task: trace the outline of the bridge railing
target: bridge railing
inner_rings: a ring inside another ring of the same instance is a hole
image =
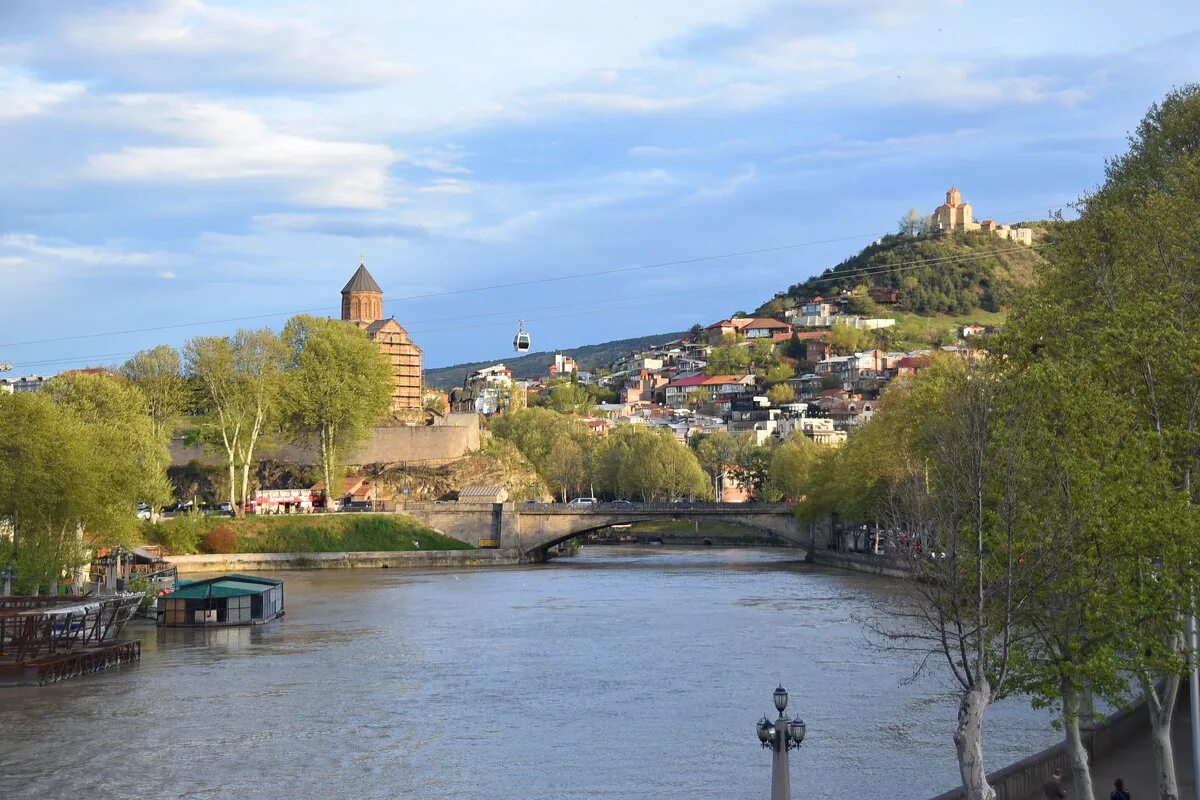
[[[627,502],[615,501],[587,505],[549,504],[517,504],[516,509],[523,512],[573,514],[592,513],[667,512],[673,513],[730,512],[744,513],[790,512],[794,507],[787,503],[723,503],[701,502]]]
[[[790,512],[794,508],[793,504],[778,502],[738,503],[690,502],[642,502],[612,501],[586,505],[574,505],[559,503],[542,503],[534,501],[511,504],[436,502],[421,501],[391,504],[380,510],[397,511],[491,511],[498,505],[510,506],[518,512],[564,514],[648,512],[695,513],[707,512],[770,513]]]

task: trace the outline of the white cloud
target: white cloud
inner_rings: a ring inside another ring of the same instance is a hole
[[[675,148],[667,148],[658,146],[644,145],[639,145],[630,148],[629,154],[635,157],[658,158],[666,158],[690,155],[695,152],[692,148],[679,147]]]
[[[24,73],[0,67],[0,98],[4,98],[0,105],[0,123],[7,121],[46,113],[56,106],[84,93],[84,85],[77,82],[49,83],[40,81]]]
[[[1032,105],[1049,104],[1072,106],[1084,100],[1088,91],[1083,85],[1065,85],[1045,75],[990,75],[985,68],[972,68],[960,63],[912,61],[876,74],[872,82],[879,88],[887,84],[888,90],[871,92],[877,101],[888,104],[920,102],[962,110],[973,110],[1008,105]]]
[[[693,193],[688,199],[695,202],[706,202],[725,199],[732,196],[755,180],[757,176],[757,170],[753,164],[749,167],[712,185],[702,187]]]
[[[37,235],[25,233],[0,235],[0,248],[12,250],[38,256],[46,257],[59,261],[90,265],[125,265],[136,266],[154,263],[159,264],[165,258],[164,254],[132,250],[127,250],[117,245],[107,245],[98,246],[69,243],[49,243]],[[27,260],[17,256],[22,261]]]
[[[427,185],[420,188],[419,191],[429,193],[470,194],[476,190],[477,184],[472,182],[449,178],[438,179]]]
[[[330,27],[302,12],[291,11],[271,17],[194,0],[136,0],[108,7],[64,10],[57,22],[57,41],[52,48],[36,41],[22,49],[27,61],[58,66],[85,63],[115,77],[143,86],[162,87],[228,86],[238,91],[286,87],[300,90],[378,86],[409,78],[418,70],[393,58],[375,42],[357,32]]]
[[[184,143],[171,145],[129,145],[117,151],[93,155],[88,162],[88,173],[96,177],[126,181],[171,182],[202,182],[228,180],[273,180],[286,182],[300,200],[310,205],[371,208],[387,205],[390,169],[399,157],[386,145],[348,141],[326,140],[275,130],[254,112],[215,103],[194,101],[163,95],[136,95],[117,98],[125,119],[146,131],[169,135]]]
[[[578,91],[553,93],[539,99],[535,105],[544,109],[554,107],[573,106],[602,111],[625,113],[654,113],[687,108],[703,99],[699,97],[655,97],[629,92]]]

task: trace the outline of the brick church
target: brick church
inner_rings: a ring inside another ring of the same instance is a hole
[[[407,332],[393,317],[383,319],[383,290],[366,269],[362,262],[342,291],[341,319],[362,328],[369,338],[376,343],[388,358],[393,370],[392,412],[398,416],[419,418],[422,407],[422,351],[410,338]]]

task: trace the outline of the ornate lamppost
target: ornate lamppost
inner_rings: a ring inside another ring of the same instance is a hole
[[[771,800],[790,800],[790,777],[788,759],[788,750],[800,748],[806,733],[806,725],[800,718],[790,719],[784,713],[788,703],[788,692],[780,685],[775,691],[773,696],[774,704],[778,712],[778,718],[772,722],[765,714],[756,726],[756,731],[762,747],[772,749],[772,767]]]

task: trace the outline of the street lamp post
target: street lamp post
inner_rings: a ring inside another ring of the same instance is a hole
[[[774,692],[773,700],[779,716],[773,723],[765,714],[755,727],[761,746],[772,750],[772,769],[771,800],[791,800],[788,750],[800,748],[805,736],[806,724],[800,718],[790,719],[784,713],[788,703],[788,692],[780,685]]]

